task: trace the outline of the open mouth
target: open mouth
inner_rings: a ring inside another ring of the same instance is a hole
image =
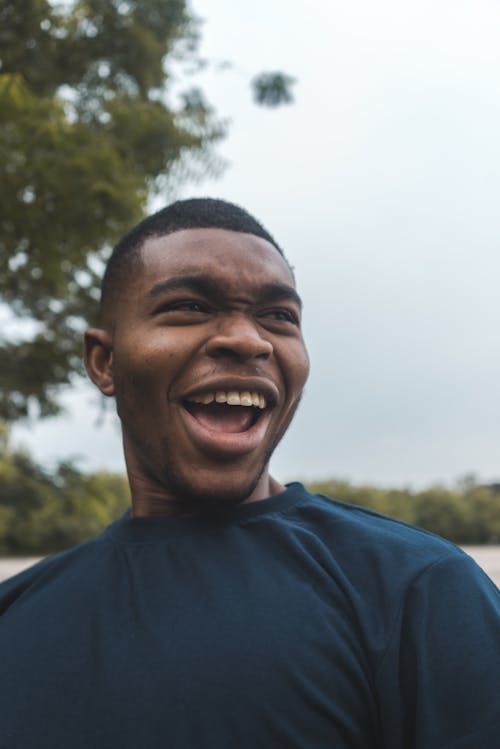
[[[193,397],[183,402],[184,407],[198,422],[204,428],[212,432],[236,434],[249,431],[259,420],[267,407],[265,396],[256,392],[244,391],[218,391],[213,393],[207,393]]]

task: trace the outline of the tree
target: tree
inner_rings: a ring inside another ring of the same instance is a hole
[[[352,503],[420,527],[444,537],[458,544],[473,544],[498,543],[500,539],[500,505],[495,484],[481,486],[476,483],[473,476],[467,475],[458,482],[455,491],[438,484],[417,492],[407,489],[386,489],[370,486],[354,486],[345,481],[333,480],[309,483],[308,488],[315,492],[323,493],[342,501]]]
[[[114,519],[125,512],[130,504],[129,486],[125,476],[101,472],[86,475],[71,464],[62,462],[50,473],[43,469],[23,450],[10,448],[8,440],[8,431],[0,421],[0,554],[18,555],[23,554],[47,554],[73,546],[97,535]]]
[[[95,322],[103,260],[116,240],[142,216],[152,193],[171,191],[180,181],[216,172],[221,167],[213,147],[225,135],[225,126],[196,87],[174,92],[174,66],[197,64],[198,24],[186,7],[186,0],[76,0],[57,3],[53,0],[0,0],[0,278],[0,299],[16,317],[30,321],[25,337],[0,339],[0,418],[12,421],[35,413],[40,417],[58,413],[57,390],[81,372],[81,334],[86,322]],[[256,102],[269,106],[289,101],[292,79],[280,73],[262,74],[253,80]]]

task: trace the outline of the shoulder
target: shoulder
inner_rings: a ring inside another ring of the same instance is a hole
[[[445,581],[450,585],[454,579],[464,586],[466,580],[473,587],[488,588],[492,597],[499,596],[496,586],[467,554],[454,544],[434,534],[356,505],[345,503],[325,496],[310,493],[300,485],[294,485],[300,499],[289,509],[284,518],[288,534],[292,536],[302,553],[311,554],[320,559],[324,569],[328,569],[351,598],[376,606],[385,601],[387,605],[398,605],[415,586],[433,585],[433,581]]]
[[[353,563],[361,560],[366,564],[370,561],[386,559],[392,566],[398,559],[400,564],[406,560],[414,573],[446,558],[454,558],[466,556],[456,545],[432,533],[357,505],[343,502],[327,496],[311,493],[299,484],[296,489],[301,495],[301,501],[297,502],[289,514],[289,522],[298,524],[316,535],[332,548],[337,555]]]
[[[42,593],[50,588],[64,586],[65,582],[69,584],[74,575],[84,567],[94,563],[101,554],[106,546],[106,533],[94,539],[67,550],[45,558],[28,568],[1,583],[0,584],[0,616],[5,614],[7,610],[17,602],[33,594]]]

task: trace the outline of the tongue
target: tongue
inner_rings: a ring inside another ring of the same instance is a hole
[[[189,403],[184,405],[189,412],[193,416],[207,429],[214,431],[233,433],[243,432],[250,428],[253,422],[254,412],[252,407],[246,406],[228,406],[227,404],[213,403],[206,405],[194,403]]]

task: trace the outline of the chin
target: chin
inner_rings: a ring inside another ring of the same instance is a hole
[[[190,475],[184,475],[180,472],[167,469],[164,474],[166,479],[165,483],[168,487],[168,491],[181,498],[183,503],[194,510],[200,511],[211,508],[221,508],[235,506],[243,503],[252,495],[260,481],[267,465],[267,460],[260,470],[244,477],[243,471],[232,471],[221,467],[218,471],[216,476],[205,475],[204,480],[200,477],[197,481],[193,480],[194,468]]]

